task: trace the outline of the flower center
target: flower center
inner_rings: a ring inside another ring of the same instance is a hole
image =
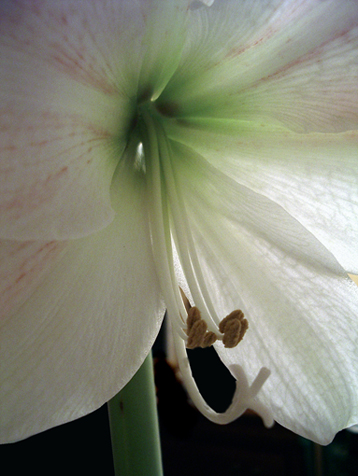
[[[267,427],[272,424],[271,412],[254,398],[268,377],[270,372],[266,369],[262,368],[250,388],[243,370],[240,366],[230,367],[231,372],[237,380],[237,386],[232,403],[225,413],[216,413],[206,403],[200,393],[192,376],[186,348],[207,347],[220,340],[226,348],[233,348],[242,340],[249,325],[242,311],[236,310],[221,320],[217,315],[204,279],[186,211],[186,207],[179,184],[176,179],[173,158],[172,145],[165,131],[165,122],[175,115],[175,105],[162,105],[157,108],[154,100],[141,103],[138,107],[138,116],[135,130],[136,152],[134,165],[145,171],[149,219],[153,253],[159,281],[173,330],[175,348],[181,373],[190,396],[200,411],[209,419],[218,423],[227,423],[237,418],[248,408],[256,410],[262,417]],[[176,274],[176,256],[174,249],[177,254],[195,304],[193,308],[179,285]]]

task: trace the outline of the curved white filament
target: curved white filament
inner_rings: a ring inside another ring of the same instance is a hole
[[[249,386],[245,373],[242,367],[238,365],[229,367],[236,379],[236,388],[231,404],[225,412],[221,413],[215,412],[206,402],[201,395],[193,377],[188,357],[186,351],[185,343],[174,331],[174,343],[179,366],[185,386],[194,404],[203,415],[211,421],[218,424],[226,424],[235,420],[239,417],[248,409],[255,411],[262,419],[266,427],[271,427],[274,422],[271,411],[261,402],[255,398],[270,374],[270,371],[266,368],[261,368],[257,376],[251,386]]]

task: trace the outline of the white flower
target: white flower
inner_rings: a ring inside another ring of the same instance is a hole
[[[209,329],[218,336],[217,351],[238,381],[238,397],[230,411],[235,416],[248,406],[257,409],[269,424],[270,411],[278,422],[315,441],[327,444],[338,430],[358,422],[358,291],[345,272],[357,273],[358,137],[358,4],[353,0],[302,1],[222,0],[192,3],[182,0],[68,0],[4,1],[0,3],[0,204],[1,374],[1,441],[13,441],[86,414],[107,401],[127,383],[147,355],[159,329],[164,310],[168,307],[185,375],[186,310],[179,294],[178,281],[187,291]],[[243,311],[250,327],[238,346],[225,349],[219,325],[223,318],[237,308]],[[192,392],[203,412],[210,413],[193,387]],[[185,377],[192,386],[190,371]]]

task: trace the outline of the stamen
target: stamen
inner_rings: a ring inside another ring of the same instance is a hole
[[[186,345],[187,348],[192,349],[199,347],[209,347],[217,340],[217,336],[212,332],[207,330],[207,326],[206,322],[202,318],[200,312],[198,308],[194,306],[190,308],[188,312],[187,323],[187,327],[186,331],[188,338]]]
[[[187,323],[187,331],[188,335],[189,335],[195,323],[201,320],[201,316],[200,312],[198,308],[194,306],[195,307],[191,307],[188,312]]]
[[[219,325],[219,330],[224,334],[223,341],[224,345],[228,348],[232,348],[236,346],[242,339],[248,328],[248,321],[244,317],[244,313],[240,310],[236,310],[232,312],[221,321]]]
[[[205,285],[186,216],[184,204],[179,193],[176,189],[176,185],[171,166],[171,149],[159,119],[152,116],[144,105],[141,110],[142,127],[141,132],[143,137],[144,155],[150,156],[146,169],[146,173],[148,188],[148,194],[151,204],[149,208],[154,257],[157,266],[160,283],[165,299],[169,315],[179,317],[181,322],[178,323],[178,319],[174,319],[173,324],[177,331],[183,336],[183,329],[185,321],[184,305],[177,290],[178,288],[173,266],[173,252],[171,246],[171,231],[176,232],[175,226],[179,228],[180,240],[176,240],[180,249],[180,258],[184,265],[188,282],[195,299],[200,306],[201,312],[206,312],[204,321],[208,327],[211,334],[202,333],[202,341],[196,336],[191,345],[201,342],[198,346],[206,346],[215,341],[214,335],[223,338],[214,319],[215,311]],[[170,208],[171,214],[175,210],[174,226],[169,225],[170,220],[169,216],[168,203],[164,200],[161,191],[163,187],[170,198]],[[154,110],[153,114],[158,114]]]
[[[226,348],[233,348],[242,340],[249,326],[248,322],[244,317],[244,313],[240,310],[234,310],[219,323],[219,330],[223,335],[217,335],[210,331],[204,332],[207,328],[206,324],[199,323],[202,318],[199,310],[196,306],[192,307],[183,290],[179,288],[183,302],[188,313],[187,322],[186,320],[187,326],[186,332],[188,336],[187,348],[192,349],[196,347],[208,347],[214,344],[217,339],[221,339]]]
[[[158,272],[158,277],[167,307],[168,315],[173,325],[173,338],[179,365],[186,387],[192,400],[199,410],[211,421],[221,424],[229,423],[239,417],[246,409],[251,408],[261,415],[266,426],[270,426],[273,422],[270,410],[255,398],[270,373],[266,368],[261,370],[251,386],[249,386],[243,369],[239,366],[235,366],[230,370],[237,380],[236,388],[232,403],[226,412],[219,414],[212,410],[201,396],[191,372],[190,365],[186,352],[186,347],[204,347],[212,345],[217,339],[221,339],[226,347],[234,347],[241,341],[248,327],[248,323],[241,311],[234,311],[224,318],[220,323],[206,286],[186,213],[183,199],[175,181],[172,166],[171,148],[160,121],[143,107],[139,124],[145,157],[151,158],[145,164],[145,168],[149,201],[149,217],[154,259]],[[172,243],[171,245],[172,234],[175,242],[193,298],[201,311],[196,306],[192,307],[179,287],[175,276]]]
[[[217,340],[218,338],[213,332],[209,331],[205,334],[204,338],[203,343],[202,341],[201,347],[204,348],[212,346]]]
[[[197,347],[201,347],[201,345],[204,341],[204,338],[207,331],[207,325],[205,321],[201,319],[200,319],[193,323],[193,324],[190,330],[190,332],[188,332],[188,338],[186,346],[190,349],[193,349]]]

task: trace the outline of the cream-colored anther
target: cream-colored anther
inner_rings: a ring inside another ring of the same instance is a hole
[[[207,331],[207,326],[205,322],[206,321],[200,320],[194,323],[188,335],[187,345],[186,343],[187,348],[192,349],[199,347],[200,347],[204,340],[205,335]]]
[[[183,290],[179,288],[184,305],[187,311],[187,328],[185,332],[188,336],[186,347],[190,349],[198,347],[208,347],[214,344],[218,337],[214,332],[208,331],[206,322],[202,319],[200,311],[196,306],[192,307]],[[242,340],[249,326],[247,321],[244,317],[244,313],[240,310],[234,310],[221,321],[219,325],[219,331],[223,334],[222,339],[223,343],[226,348],[233,348]]]
[[[201,347],[206,348],[204,347],[209,347],[214,344],[217,339],[217,337],[214,332],[209,331],[205,334],[204,338],[203,343],[202,341]]]
[[[248,321],[244,317],[244,313],[240,310],[233,311],[221,321],[219,325],[219,329],[224,335],[222,340],[225,347],[232,348],[236,346],[242,339],[248,328]]]
[[[199,321],[202,320],[200,311],[199,310],[195,305],[194,307],[190,307],[188,311],[186,325],[187,323],[187,332],[191,333],[190,332],[194,324]]]
[[[201,318],[200,312],[198,308],[194,306],[189,308],[188,312],[186,332],[188,336],[188,339],[186,345],[187,348],[192,349],[199,347],[208,347],[212,345],[217,339],[216,335],[212,332],[207,332],[207,325],[205,321]]]

